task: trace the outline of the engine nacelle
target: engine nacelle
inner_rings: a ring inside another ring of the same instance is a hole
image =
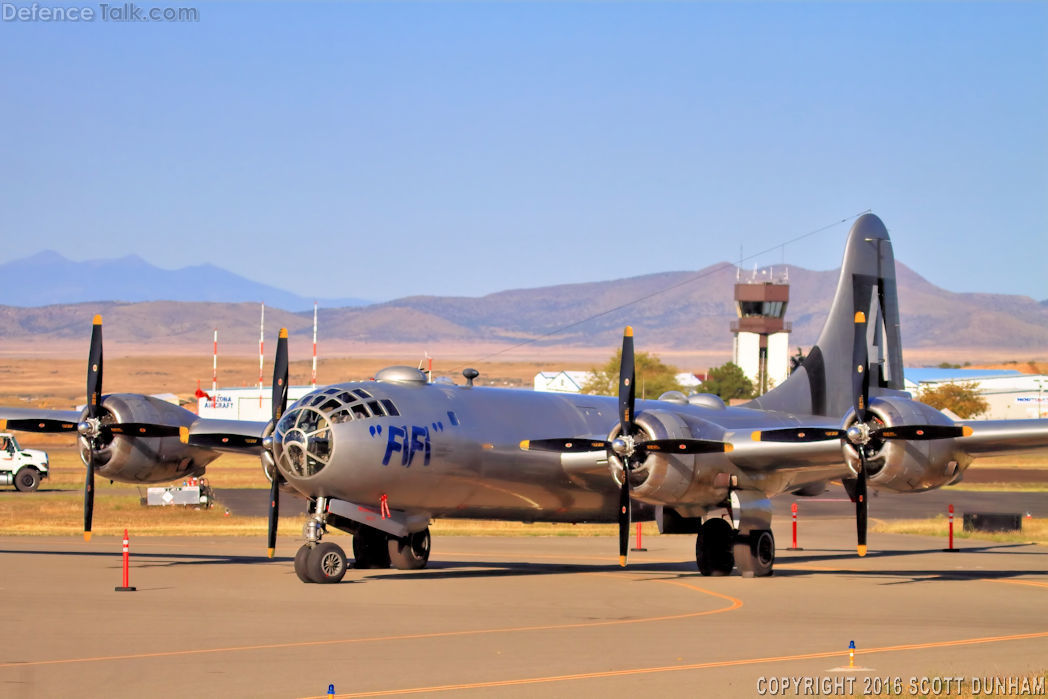
[[[955,481],[971,461],[970,457],[957,446],[955,438],[922,441],[912,440],[872,440],[868,446],[868,482],[871,487],[899,492],[914,492],[932,489]],[[869,409],[871,426],[885,425],[891,427],[919,424],[928,425],[954,425],[952,421],[936,409],[919,402],[895,397],[872,398]],[[853,473],[858,473],[859,457],[854,446],[846,441],[843,449],[846,463]],[[845,422],[845,429],[856,421],[853,413]]]
[[[144,423],[186,428],[198,418],[195,414],[157,398],[136,394],[113,394],[103,396],[100,417],[102,428],[99,438],[100,446],[95,449],[94,460],[97,474],[111,480],[129,483],[160,483],[203,474],[207,464],[220,455],[216,452],[183,444],[177,436],[165,437],[145,437],[114,433],[104,428],[115,423]],[[88,442],[80,435],[78,442],[81,458],[87,464]]]
[[[735,470],[724,454],[680,455],[654,453],[647,455],[644,461],[636,465],[630,474],[631,496],[635,499],[655,504],[671,505],[686,502],[691,505],[712,505],[727,498],[729,481],[726,476],[727,472]],[[638,440],[676,438],[696,438],[718,440],[723,438],[723,430],[701,420],[686,420],[676,413],[659,410],[646,410],[636,415],[635,424],[644,435],[637,435]],[[621,486],[624,469],[619,456],[609,455],[609,467],[615,482]],[[608,437],[610,441],[619,435],[620,427],[616,426]]]

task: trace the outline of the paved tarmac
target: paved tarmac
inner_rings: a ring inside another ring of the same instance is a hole
[[[788,551],[789,521],[778,521],[779,557],[771,579],[703,578],[694,569],[692,536],[649,537],[626,571],[618,568],[612,537],[436,537],[430,569],[413,572],[350,569],[342,585],[302,585],[293,572],[291,558],[300,542],[282,537],[275,561],[260,557],[265,542],[233,537],[132,538],[130,576],[136,592],[114,592],[121,583],[120,541],[116,538],[0,537],[0,697],[98,696],[114,697],[169,696],[278,697],[325,696],[330,683],[340,697],[397,695],[531,697],[705,696],[710,697],[796,696],[792,679],[831,689],[852,681],[855,694],[897,678],[908,697],[911,677],[943,682],[942,677],[1006,678],[1048,668],[1048,547],[959,541],[960,553],[943,553],[941,539],[871,533],[871,556],[854,556],[852,520],[821,517],[803,529],[802,551]],[[848,644],[856,641],[855,668],[849,669]],[[349,537],[332,537],[348,549]]]

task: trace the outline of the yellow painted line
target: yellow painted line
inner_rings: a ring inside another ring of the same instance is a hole
[[[841,656],[840,648],[834,650],[793,655],[717,661],[671,666],[652,667],[505,680],[374,691],[334,695],[343,699],[366,697],[432,693],[447,691],[481,689],[510,686],[517,686],[592,679],[601,679],[671,672],[688,671],[816,659]],[[871,654],[984,644],[1010,641],[1048,638],[1048,631],[1034,633],[911,644],[857,650],[856,654]],[[314,699],[324,699],[325,695],[320,695]]]
[[[1007,584],[1031,586],[1048,589],[1048,582],[1040,582],[1028,580],[1014,579],[1016,580],[994,579],[985,578],[987,579],[979,579],[983,581]]]
[[[729,601],[729,606],[702,611],[631,619],[621,619],[553,625],[546,625],[407,634],[358,638],[264,644],[202,649],[194,649],[91,657],[0,663],[0,669],[8,668],[53,665],[190,656],[222,653],[297,648],[330,646],[380,642],[390,642],[512,633],[590,628],[688,619],[731,611],[742,606],[742,600],[681,582],[657,580],[661,582],[676,584]]]

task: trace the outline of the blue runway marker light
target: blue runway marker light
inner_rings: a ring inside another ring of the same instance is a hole
[[[854,662],[855,648],[856,648],[854,639],[849,643],[849,668],[855,668]]]
[[[335,689],[333,684],[329,684],[328,691],[328,696],[330,697],[334,697],[335,693]]]

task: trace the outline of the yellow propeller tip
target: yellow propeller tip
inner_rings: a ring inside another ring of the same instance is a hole
[[[275,549],[273,548],[267,548],[267,552],[268,558],[272,558],[274,557]]]
[[[182,443],[187,444],[189,440],[189,428],[185,426],[181,426],[179,429],[179,438]]]
[[[751,439],[754,441],[761,441],[761,431],[753,431],[751,434]]]
[[[866,318],[865,313],[861,311],[855,312],[854,321],[856,324],[861,323],[866,323]]]
[[[84,540],[85,542],[89,542],[91,538],[92,534],[93,533],[89,531],[85,531],[84,534]]]
[[[279,338],[282,339],[287,339],[288,337],[288,332],[286,328],[281,328],[279,334]]]
[[[858,545],[857,548],[857,552],[859,557],[863,557],[866,555],[867,551],[867,546],[865,545]]]
[[[102,317],[100,314],[96,314],[93,319],[93,325],[102,325]]]
[[[962,426],[962,436],[967,437],[972,435],[974,431],[972,427],[968,426]]]
[[[727,453],[733,451],[734,447],[733,444],[729,443],[725,443],[724,446],[724,452]]]
[[[0,419],[0,431],[6,431],[7,427],[7,420],[5,419]]]
[[[624,334],[624,336],[628,337],[632,337],[634,333],[633,334],[633,330],[632,326],[626,326]]]
[[[620,567],[626,567],[626,560],[627,560],[626,556],[620,556],[619,559],[619,563]]]
[[[529,450],[530,446],[530,440],[522,440],[519,445],[521,450]]]

